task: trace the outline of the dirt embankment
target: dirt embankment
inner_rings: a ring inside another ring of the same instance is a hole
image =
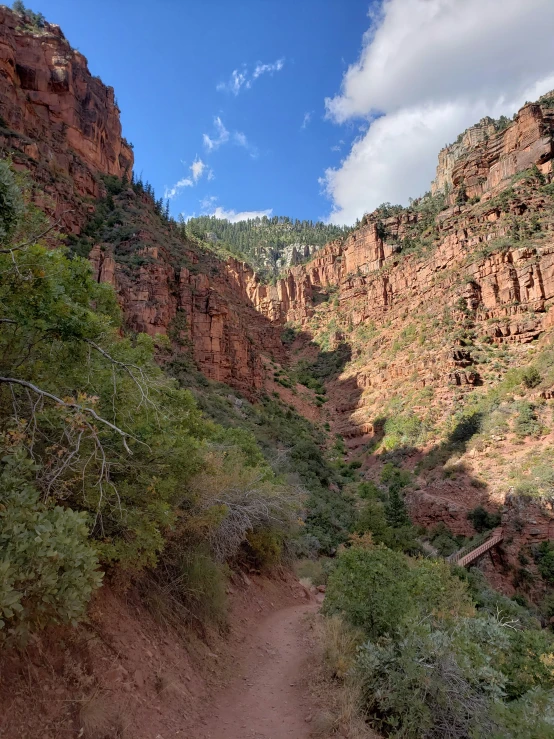
[[[229,629],[226,634],[210,632],[201,639],[191,631],[179,634],[159,623],[132,590],[122,595],[105,586],[90,609],[90,621],[76,629],[56,629],[31,642],[22,653],[4,651],[0,656],[0,739],[113,739],[151,739],[220,737],[303,737],[295,728],[298,722],[305,727],[306,710],[302,694],[295,691],[296,674],[303,659],[302,614],[315,606],[306,598],[306,590],[289,574],[274,579],[235,576],[229,588]],[[277,724],[269,724],[270,734],[262,734],[267,708],[272,716],[293,727],[289,733],[276,733]],[[251,717],[254,734],[243,733],[240,713],[256,709]]]

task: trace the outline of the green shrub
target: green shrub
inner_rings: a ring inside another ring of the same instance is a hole
[[[207,623],[224,626],[227,619],[227,610],[226,589],[228,570],[226,565],[215,562],[207,546],[201,543],[188,542],[184,547],[182,541],[179,545],[173,546],[164,554],[164,567],[153,574],[156,587],[148,588],[144,596],[151,609],[178,627],[184,622],[203,625]]]
[[[461,739],[495,737],[499,739],[546,739],[554,722],[554,637],[538,628],[538,624],[522,607],[487,587],[481,574],[458,569],[453,572],[443,561],[415,560],[383,548],[371,548],[364,542],[342,552],[335,568],[329,576],[324,611],[327,615],[343,617],[346,625],[363,631],[367,640],[358,639],[357,659],[349,655],[351,677],[363,697],[362,706],[368,721],[387,736],[399,739],[442,738]],[[477,600],[479,609],[475,611],[470,596]],[[340,654],[335,656],[335,663],[340,663]]]
[[[16,639],[24,639],[28,633],[54,623],[76,623],[83,615],[92,594],[101,584],[102,576],[98,569],[98,561],[94,549],[88,542],[89,533],[86,515],[60,506],[49,508],[41,502],[39,494],[31,482],[34,466],[21,451],[4,456],[1,461],[0,484],[0,638],[7,635]]]
[[[482,637],[476,642],[470,626],[475,619],[464,619],[455,628],[435,630],[428,624],[411,623],[401,630],[398,640],[369,641],[361,647],[356,670],[362,682],[366,710],[374,719],[374,724],[389,736],[416,739],[423,737],[464,739],[474,735],[490,736],[495,726],[489,714],[492,699],[500,695],[504,681],[501,674],[496,671],[487,652],[468,662],[465,654],[457,654],[462,639],[475,651],[483,646],[490,650],[491,639],[502,640],[502,635],[493,623],[487,624],[486,643]]]
[[[247,558],[252,565],[261,570],[265,570],[270,569],[280,562],[282,554],[282,533],[269,529],[262,529],[249,532],[246,537],[245,548]]]
[[[515,405],[518,412],[514,425],[514,430],[519,437],[523,438],[528,436],[537,435],[540,431],[540,425],[537,418],[536,409],[534,404],[525,401],[521,401]]]
[[[542,378],[540,373],[536,367],[531,366],[523,371],[522,376],[522,382],[526,388],[531,389],[536,387],[542,382]]]
[[[358,485],[358,494],[362,499],[371,500],[375,500],[382,499],[383,495],[377,486],[373,482],[369,481],[370,482],[363,482]]]
[[[24,210],[24,206],[21,191],[16,183],[15,178],[6,161],[0,161],[0,242],[4,243],[12,236],[18,225],[22,217]]]
[[[387,485],[390,491],[394,490],[399,491],[410,483],[412,479],[412,475],[409,471],[396,467],[393,463],[389,462],[383,466],[381,474],[381,482]]]
[[[457,613],[472,612],[466,585],[450,574],[450,569],[444,562],[427,560],[410,560],[403,554],[384,548],[366,549],[359,547],[353,547],[341,552],[336,567],[329,578],[324,609],[327,614],[342,614],[351,625],[362,628],[372,640],[387,634],[394,634],[401,625],[411,619],[446,618]]]
[[[499,513],[490,513],[482,506],[478,506],[467,513],[467,517],[473,524],[475,530],[479,533],[493,529],[500,525],[501,517]]]
[[[554,584],[554,542],[550,541],[546,542],[546,541],[539,544],[535,552],[535,559],[540,573],[543,579],[550,584]]]

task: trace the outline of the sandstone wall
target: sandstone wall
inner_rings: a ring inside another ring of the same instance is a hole
[[[85,198],[93,199],[99,196],[97,174],[122,176],[125,171],[130,175],[133,165],[133,151],[122,136],[119,110],[116,103],[113,88],[105,86],[99,78],[91,75],[85,57],[71,47],[57,26],[46,24],[44,29],[32,31],[20,27],[23,19],[5,7],[0,8],[0,153],[12,153],[15,165],[30,170],[34,178],[50,197],[40,204],[63,219],[66,228],[77,232],[89,213]]]

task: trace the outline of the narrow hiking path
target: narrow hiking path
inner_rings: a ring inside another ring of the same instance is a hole
[[[304,680],[305,666],[310,650],[310,642],[306,616],[317,609],[315,602],[287,607],[272,614],[262,622],[245,644],[243,654],[239,657],[235,676],[213,705],[209,715],[204,720],[201,732],[196,739],[307,739],[310,735],[310,718],[312,714],[313,704]]]

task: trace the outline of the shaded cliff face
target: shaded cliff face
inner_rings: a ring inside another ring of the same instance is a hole
[[[0,153],[12,155],[15,166],[28,169],[44,194],[38,203],[61,220],[66,229],[76,232],[86,219],[89,211],[87,200],[97,198],[100,194],[97,174],[108,174],[120,177],[125,173],[130,175],[133,165],[133,151],[122,136],[120,120],[113,89],[104,85],[100,79],[90,74],[85,57],[71,48],[59,27],[46,23],[43,29],[24,28],[24,19],[5,7],[0,8]]]
[[[175,223],[167,222],[157,213],[151,198],[129,187],[113,198],[113,209],[108,220],[114,224],[104,235],[109,241],[94,245],[89,256],[98,280],[113,285],[117,292],[127,326],[134,331],[146,333],[151,336],[168,335],[179,350],[190,356],[207,378],[229,384],[251,399],[264,386],[263,354],[284,362],[284,350],[280,339],[281,329],[255,310],[248,296],[247,285],[241,263],[230,260],[227,264],[183,237]]]

